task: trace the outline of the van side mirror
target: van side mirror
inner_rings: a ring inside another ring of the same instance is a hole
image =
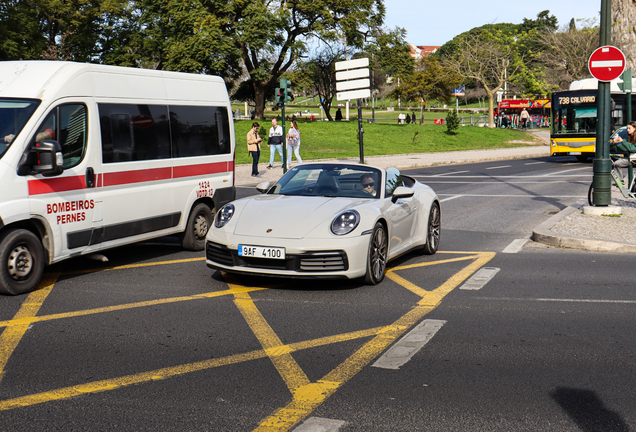
[[[63,157],[61,145],[57,141],[46,139],[38,143],[32,144],[23,155],[18,168],[18,175],[32,175],[41,174],[44,176],[56,176],[63,173]]]

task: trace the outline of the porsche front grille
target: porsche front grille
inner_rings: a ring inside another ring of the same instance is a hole
[[[345,252],[333,251],[335,252],[316,252],[300,256],[300,271],[307,271],[316,272],[325,271],[338,271],[347,269],[348,265]]]
[[[222,245],[210,242],[207,242],[206,247],[206,255],[208,260],[222,264],[228,266],[233,266],[234,264],[232,256],[232,252],[226,247]]]

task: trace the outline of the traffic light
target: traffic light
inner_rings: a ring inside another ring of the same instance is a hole
[[[288,83],[288,87],[285,90],[285,102],[290,102],[294,100],[294,97],[292,93],[291,83]]]
[[[282,88],[276,88],[275,91],[275,104],[279,106],[280,106],[284,105],[285,99],[284,93],[284,89]]]
[[[631,93],[632,89],[632,75],[631,70],[626,70],[622,73],[620,77],[623,81],[617,83],[620,90],[627,93]]]
[[[276,90],[281,90],[281,93],[277,93],[279,96],[279,101],[280,99],[279,105],[284,103],[293,101],[294,99],[291,86],[292,82],[286,79],[280,79],[280,88]]]

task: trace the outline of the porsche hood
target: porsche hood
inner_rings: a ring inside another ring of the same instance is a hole
[[[234,234],[244,236],[301,239],[308,236],[318,226],[325,226],[327,230],[334,218],[341,212],[369,200],[357,198],[338,198],[306,196],[262,195],[253,198],[249,198],[241,210],[236,223]]]

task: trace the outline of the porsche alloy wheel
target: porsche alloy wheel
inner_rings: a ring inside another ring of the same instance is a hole
[[[387,260],[388,242],[386,229],[379,221],[375,226],[372,235],[369,246],[367,261],[367,271],[365,277],[365,284],[375,285],[379,283],[384,279],[386,268]]]
[[[434,202],[431,207],[429,215],[428,224],[428,228],[426,245],[424,247],[424,253],[430,255],[435,254],[438,250],[441,234],[441,214],[439,204],[436,202]]]

